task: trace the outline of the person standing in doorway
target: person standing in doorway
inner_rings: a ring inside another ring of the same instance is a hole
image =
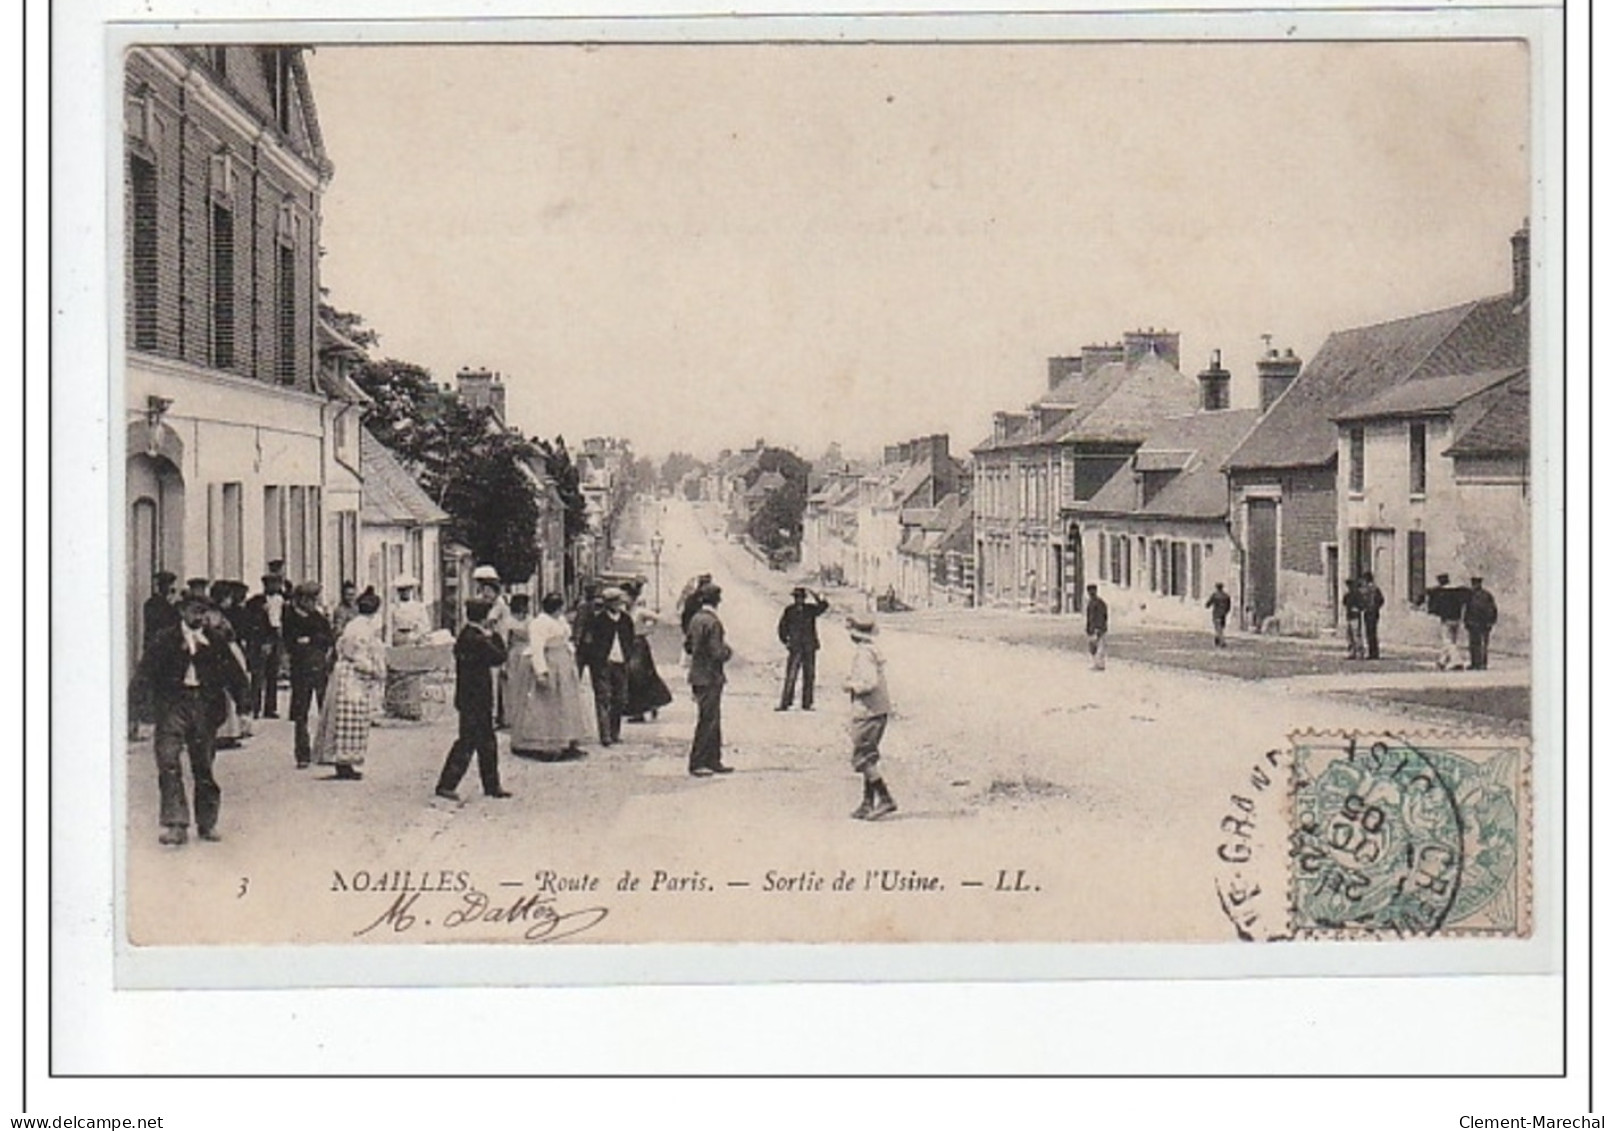
[[[862,803],[850,814],[854,819],[878,820],[896,811],[897,806],[884,781],[880,768],[880,746],[891,712],[890,698],[886,680],[884,659],[872,640],[877,630],[874,617],[857,613],[846,622],[855,651],[851,668],[844,686],[851,699],[850,729],[852,749],[852,767],[864,778]]]
[[[787,648],[787,662],[780,700],[776,710],[785,711],[793,705],[799,674],[801,679],[801,705],[803,710],[813,710],[816,673],[816,654],[820,647],[816,622],[829,608],[829,603],[821,594],[812,593],[813,601],[808,602],[809,592],[805,587],[796,587],[792,592],[793,602],[783,610],[777,626],[778,639]]]
[[[473,598],[465,603],[466,622],[455,643],[456,677],[455,706],[459,716],[459,733],[446,758],[436,785],[436,796],[458,802],[457,788],[475,753],[482,786],[487,798],[502,799],[512,796],[500,784],[497,737],[494,725],[494,670],[503,666],[508,656],[502,637],[485,625],[491,603],[481,598]]]
[[[1384,594],[1377,585],[1372,572],[1364,572],[1359,590],[1362,607],[1362,616],[1364,643],[1367,660],[1379,660],[1380,652],[1378,629],[1380,617],[1385,601]]]
[[[225,713],[225,697],[241,692],[247,677],[221,635],[207,626],[208,601],[187,593],[179,606],[180,622],[161,631],[148,645],[142,660],[142,678],[151,691],[156,717],[154,751],[158,771],[160,843],[176,847],[187,843],[193,810],[186,797],[182,753],[189,758],[194,798],[194,814],[199,837],[206,841],[218,841],[217,825],[222,793],[213,775],[216,730]]]
[[[1486,670],[1489,662],[1489,638],[1498,616],[1498,610],[1494,596],[1483,587],[1483,578],[1475,575],[1471,580],[1463,615],[1463,621],[1468,637],[1470,670]]]
[[[1226,591],[1223,583],[1217,582],[1214,586],[1214,590],[1206,602],[1206,607],[1211,610],[1214,640],[1214,646],[1218,648],[1226,648],[1226,627],[1232,604],[1230,595]]]
[[[696,702],[698,715],[689,758],[689,772],[692,776],[703,777],[733,772],[722,760],[721,702],[725,681],[725,665],[732,657],[732,651],[725,641],[724,627],[716,612],[722,596],[721,588],[709,583],[699,588],[692,599],[698,606],[689,621],[687,645],[689,652],[689,682]]]
[[[282,624],[291,682],[290,717],[294,724],[294,758],[296,769],[306,769],[311,765],[313,753],[309,722],[310,708],[317,703],[322,713],[325,709],[330,656],[335,639],[331,624],[318,606],[321,585],[314,581],[303,581],[294,588],[292,603],[283,611]]]
[[[1085,609],[1085,626],[1092,666],[1093,670],[1106,670],[1106,639],[1109,627],[1108,614],[1108,605],[1098,594],[1098,584],[1088,584],[1086,588],[1087,598]]]

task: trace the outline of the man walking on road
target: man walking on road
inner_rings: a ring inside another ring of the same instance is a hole
[[[244,643],[251,670],[250,703],[254,717],[278,718],[278,684],[283,655],[282,616],[284,608],[283,579],[277,571],[262,576],[263,591],[250,599],[245,606],[251,638]]]
[[[854,819],[877,820],[895,812],[897,807],[880,773],[880,744],[888,722],[891,709],[883,658],[872,642],[876,627],[873,616],[858,614],[848,619],[848,630],[855,649],[851,670],[844,686],[851,698],[852,766],[864,779],[863,801],[851,814]]]
[[[793,590],[793,602],[782,611],[777,630],[780,642],[787,648],[787,664],[778,711],[789,710],[795,698],[798,675],[802,681],[801,705],[803,710],[813,710],[816,670],[816,654],[820,646],[817,630],[817,619],[829,609],[829,602],[819,594],[813,594],[813,604],[806,602],[810,592],[802,586]]]
[[[1385,602],[1383,593],[1375,582],[1373,572],[1364,572],[1359,590],[1362,607],[1362,618],[1366,659],[1375,660],[1380,658],[1378,629],[1381,612]]]
[[[1485,670],[1489,665],[1489,637],[1499,615],[1495,599],[1483,586],[1481,576],[1471,577],[1471,584],[1463,614],[1463,622],[1468,634],[1470,665],[1471,670]]]
[[[733,772],[722,760],[721,701],[725,680],[724,666],[733,655],[725,640],[724,627],[715,610],[721,600],[721,587],[708,583],[697,590],[692,600],[697,606],[689,621],[686,644],[689,655],[689,681],[697,706],[698,715],[689,758],[689,772],[692,776],[703,777]]]
[[[500,799],[512,796],[500,785],[497,739],[493,719],[494,701],[493,669],[502,667],[507,659],[507,650],[503,639],[485,625],[491,603],[479,597],[465,602],[464,610],[467,623],[462,629],[454,647],[456,666],[455,706],[459,716],[459,733],[447,756],[436,786],[436,796],[458,802],[457,787],[469,767],[472,755],[476,754],[481,782],[486,797]]]
[[[1207,600],[1206,605],[1211,611],[1214,637],[1214,646],[1220,648],[1226,647],[1226,626],[1231,607],[1231,596],[1226,593],[1223,583],[1217,582],[1214,587],[1214,591]]]
[[[243,692],[247,677],[222,635],[205,626],[209,602],[189,594],[180,602],[180,622],[161,631],[148,645],[141,663],[143,680],[151,692],[156,718],[154,741],[160,800],[161,844],[177,846],[187,843],[192,807],[187,803],[181,754],[189,755],[198,835],[205,841],[216,841],[221,792],[213,776],[216,731],[225,713],[225,697]]]
[[[1093,670],[1106,670],[1106,637],[1108,633],[1108,605],[1099,597],[1097,584],[1086,585],[1087,599],[1085,610],[1085,627]]]

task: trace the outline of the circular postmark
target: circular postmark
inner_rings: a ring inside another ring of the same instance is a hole
[[[1291,842],[1291,925],[1296,934],[1350,932],[1427,935],[1439,930],[1452,912],[1465,876],[1465,827],[1459,802],[1437,759],[1405,742],[1349,740],[1297,746]]]

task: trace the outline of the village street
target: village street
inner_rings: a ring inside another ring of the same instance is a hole
[[[432,782],[454,734],[452,711],[433,722],[376,727],[361,783],[330,780],[328,769],[294,770],[289,722],[265,720],[243,748],[218,753],[224,841],[172,849],[157,845],[156,787],[149,740],[131,745],[128,763],[129,925],[135,943],[517,941],[539,915],[545,931],[586,941],[768,940],[1229,939],[1217,896],[1219,823],[1257,760],[1297,728],[1416,728],[1419,720],[1317,694],[1293,683],[1263,684],[1120,660],[1096,673],[1083,652],[954,635],[884,616],[880,638],[897,709],[884,748],[888,779],[901,811],[880,823],[849,820],[860,791],[845,743],[846,698],[839,688],[852,652],[842,625],[850,590],[822,620],[818,711],[774,711],[784,657],[774,629],[792,582],[721,536],[717,511],[668,500],[646,504],[623,525],[617,565],[652,575],[647,538],[656,526],[664,536],[657,660],[677,700],[654,721],[625,727],[625,743],[569,764],[502,757],[508,800],[484,799],[469,776],[459,805],[433,798]],[[723,708],[728,778],[692,779],[685,764],[694,711],[682,673],[674,596],[686,578],[704,570],[725,588],[721,613],[735,654]],[[515,923],[493,915],[516,905]]]

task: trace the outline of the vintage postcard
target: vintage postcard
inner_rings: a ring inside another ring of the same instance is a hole
[[[108,42],[114,570],[119,969],[132,984],[219,983],[208,953],[272,955],[253,977],[308,982],[304,956],[342,954],[350,972],[403,946],[433,956],[478,943],[533,982],[587,976],[633,981],[667,944],[1038,944],[1170,944],[1258,969],[1298,951],[1319,969],[1545,969],[1557,952],[1560,724],[1549,707],[1561,643],[1557,466],[1562,388],[1560,257],[1539,23],[1498,12],[1460,39],[1410,24],[1391,35],[1128,34],[1125,23],[1019,38],[909,35],[570,34],[553,26],[380,39],[332,24],[217,36],[124,28]]]

